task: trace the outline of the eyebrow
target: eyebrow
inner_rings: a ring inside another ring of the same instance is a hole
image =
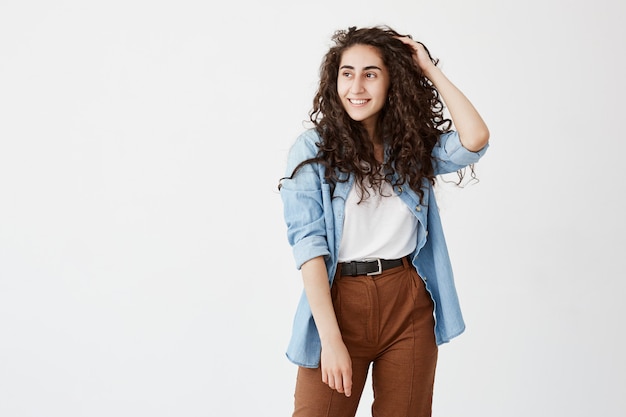
[[[370,65],[363,68],[363,70],[372,70],[372,69],[381,71],[383,70],[379,67],[374,65]],[[340,69],[349,69],[353,70],[355,69],[353,66],[349,65],[344,65],[339,68]]]

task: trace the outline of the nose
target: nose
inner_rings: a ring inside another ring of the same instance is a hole
[[[360,93],[364,91],[364,86],[363,82],[360,77],[356,77],[353,81],[350,87],[350,92],[354,94],[356,94]]]

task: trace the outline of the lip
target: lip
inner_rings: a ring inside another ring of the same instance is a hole
[[[348,98],[348,102],[349,101],[351,105],[356,106],[363,106],[367,104],[370,100],[371,99],[356,99]]]

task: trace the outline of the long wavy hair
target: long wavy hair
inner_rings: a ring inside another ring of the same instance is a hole
[[[451,121],[443,116],[444,106],[439,93],[414,62],[412,48],[396,38],[403,35],[386,26],[357,29],[353,27],[335,32],[332,38],[334,44],[324,56],[320,69],[320,82],[308,117],[321,137],[317,157],[302,162],[295,169],[291,177],[305,164],[318,163],[325,167],[325,179],[331,184],[347,180],[347,174],[353,174],[357,185],[361,191],[362,200],[369,195],[367,184],[380,190],[385,181],[395,186],[407,183],[423,201],[425,180],[434,185],[435,179],[431,154],[440,134],[450,130]],[[373,145],[362,123],[352,120],[341,103],[337,90],[337,81],[342,53],[354,45],[370,45],[378,50],[389,74],[390,82],[387,101],[379,113],[375,130],[385,147],[385,160],[381,163],[376,159]],[[430,58],[436,66],[438,60]]]

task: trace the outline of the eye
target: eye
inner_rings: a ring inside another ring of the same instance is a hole
[[[366,73],[366,78],[376,78],[377,76],[377,74],[373,72],[368,72],[370,73]]]
[[[346,71],[347,72],[342,72],[342,77],[349,78],[353,77],[352,76],[352,74],[351,73]]]

